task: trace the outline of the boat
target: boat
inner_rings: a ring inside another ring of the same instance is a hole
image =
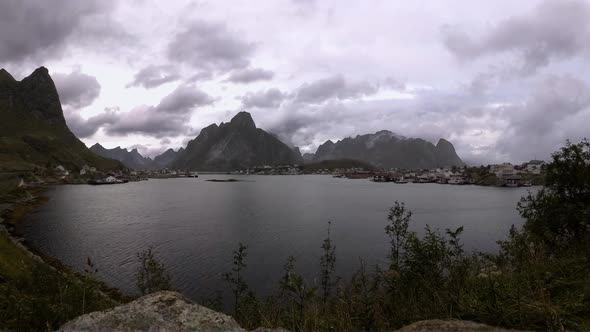
[[[188,177],[193,178],[198,178],[198,173],[196,172],[190,172],[188,176]]]
[[[402,177],[398,179],[394,182],[400,184],[405,184],[409,182],[403,177]]]

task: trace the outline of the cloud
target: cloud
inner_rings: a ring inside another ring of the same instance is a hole
[[[258,81],[272,80],[275,74],[271,71],[258,68],[247,68],[245,69],[237,70],[231,73],[227,80],[227,81],[235,83],[250,83]]]
[[[103,113],[91,117],[87,119],[82,118],[77,111],[65,111],[65,116],[67,124],[71,131],[79,138],[87,138],[93,136],[102,126],[116,123],[119,119],[118,108],[106,108]]]
[[[158,111],[170,114],[181,114],[189,112],[193,107],[209,105],[215,102],[214,98],[213,98],[206,93],[190,85],[182,85],[178,87],[171,93],[163,98],[157,106]]]
[[[75,109],[80,109],[92,104],[99,95],[102,88],[95,77],[82,73],[78,70],[68,74],[57,73],[52,75],[52,78],[58,91],[62,105],[71,107]]]
[[[520,73],[527,75],[534,73],[539,68],[547,66],[552,60],[570,58],[587,52],[587,46],[590,39],[590,4],[576,0],[557,1],[545,0],[535,8],[533,12],[526,15],[508,18],[498,23],[483,34],[475,37],[456,27],[450,26],[443,27],[443,42],[447,49],[456,57],[461,60],[467,61],[491,55],[503,53],[515,54],[520,64]]]
[[[581,124],[590,120],[590,88],[587,83],[568,75],[549,75],[536,83],[533,91],[524,103],[506,106],[502,108],[501,116],[509,120],[509,124],[497,143],[496,147],[500,152],[509,156],[514,160],[532,159],[533,157],[544,158],[549,157],[548,153],[555,150],[564,144],[566,139],[578,140],[587,135],[587,127]]]
[[[167,55],[170,61],[183,63],[191,66],[196,69],[206,72],[224,73],[232,70],[246,68],[250,63],[249,57],[253,53],[255,48],[254,44],[245,41],[241,39],[227,28],[225,24],[200,21],[195,21],[187,28],[175,36],[168,46]]]
[[[166,83],[175,81],[179,79],[180,77],[179,73],[171,66],[163,65],[158,66],[156,65],[150,65],[140,70],[140,71],[135,74],[133,81],[126,86],[129,87],[141,86],[147,89],[154,88]]]
[[[261,91],[254,93],[248,93],[241,98],[242,104],[245,108],[252,108],[256,107],[261,108],[275,108],[279,107],[286,96],[279,90],[275,88],[272,88],[265,91]]]
[[[299,87],[296,93],[295,101],[302,103],[321,103],[333,98],[342,100],[345,99],[352,99],[374,94],[378,91],[379,87],[366,81],[352,83],[345,80],[343,76],[339,75],[335,75],[327,78],[320,79],[310,83],[306,83]]]
[[[95,42],[100,42],[105,35],[111,34],[113,29],[118,29],[118,25],[111,21],[108,16],[114,10],[114,2],[109,0],[105,1],[91,0],[87,1],[69,0],[44,1],[26,0],[5,0],[0,2],[0,56],[0,62],[11,63],[21,63],[28,60],[43,61],[62,56],[71,45],[79,42],[91,44]],[[97,15],[104,19],[96,21]],[[98,21],[102,22],[100,27]]]
[[[106,133],[112,135],[121,136],[125,136],[129,134],[140,134],[152,136],[159,138],[180,136],[188,132],[192,129],[188,124],[195,108],[201,106],[210,105],[214,103],[214,99],[204,92],[190,85],[181,85],[168,95],[163,98],[157,106],[139,106],[127,112],[120,113],[117,122],[108,125],[104,127]]]

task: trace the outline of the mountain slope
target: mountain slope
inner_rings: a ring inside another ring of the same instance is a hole
[[[319,146],[314,156],[314,161],[342,159],[352,159],[364,161],[377,167],[414,169],[423,168],[433,168],[445,166],[460,166],[465,165],[457,155],[452,144],[441,138],[436,146],[422,139],[406,138],[385,130],[374,134],[360,135],[354,138],[349,137],[337,142],[327,141]]]
[[[154,158],[153,162],[157,167],[158,168],[166,168],[170,166],[184,151],[184,148],[181,148],[177,151],[172,150],[174,149],[169,149],[160,155]]]
[[[0,69],[0,172],[13,171],[29,171],[39,167],[53,167],[60,165],[73,170],[79,169],[85,165],[96,167],[100,169],[113,169],[123,167],[119,162],[98,156],[89,150],[69,129],[64,118],[58,93],[52,80],[46,68],[40,67],[22,81],[17,81],[4,69]]]
[[[218,126],[213,124],[201,130],[199,135],[188,143],[185,152],[173,163],[171,167],[182,169],[210,171],[217,171],[234,170],[261,165],[296,164],[302,161],[301,155],[282,142],[277,138],[261,129],[257,128],[250,114],[246,112],[240,112],[228,123],[223,123]]]

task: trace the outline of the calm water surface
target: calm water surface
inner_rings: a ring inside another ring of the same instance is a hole
[[[373,183],[367,180],[336,179],[329,176],[256,176],[238,177],[246,182],[220,183],[204,181],[213,178],[230,178],[224,175],[203,175],[197,179],[164,179],[109,186],[57,186],[49,192],[49,202],[29,217],[24,228],[26,239],[40,250],[81,271],[87,258],[91,256],[99,270],[98,276],[110,285],[135,294],[134,272],[137,268],[136,253],[152,245],[173,276],[174,287],[195,300],[212,296],[215,292],[226,288],[221,280],[221,274],[231,269],[232,253],[240,241],[248,245],[247,276],[251,287],[259,293],[269,293],[278,283],[284,262],[290,254],[297,258],[296,267],[311,283],[318,276],[321,241],[326,234],[328,220],[332,222],[332,233],[337,255],[337,274],[346,278],[358,266],[360,257],[370,264],[385,263],[388,242],[384,230],[388,209],[395,200],[403,201],[414,214],[412,229],[421,233],[426,224],[441,230],[465,226],[463,240],[467,249],[492,252],[497,250],[496,240],[505,239],[511,224],[521,225],[522,221],[515,208],[520,197],[526,194],[526,189],[418,184]]]

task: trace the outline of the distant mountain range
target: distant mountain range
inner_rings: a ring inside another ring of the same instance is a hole
[[[382,130],[374,134],[360,135],[354,138],[348,137],[335,143],[330,140],[319,146],[315,154],[306,154],[305,159],[309,162],[316,162],[326,160],[351,159],[363,161],[382,168],[427,169],[446,166],[460,166],[464,165],[463,161],[458,157],[452,144],[441,138],[436,145],[422,139],[406,138],[386,130]]]
[[[103,146],[97,143],[89,149],[100,156],[117,160],[123,163],[128,168],[139,170],[149,170],[160,169],[168,167],[184,150],[182,147],[177,152],[172,149],[169,149],[162,154],[152,159],[148,157],[144,157],[139,153],[137,149],[132,149],[131,151],[118,147],[111,149],[104,148]]]
[[[301,154],[295,149],[291,148],[276,137],[259,128],[257,128],[250,114],[246,112],[239,112],[229,123],[213,124],[201,130],[200,134],[194,139],[188,142],[185,152],[178,157],[172,164],[172,168],[209,171],[242,169],[254,166],[288,164],[302,164]]]
[[[126,167],[136,169],[159,169],[164,167],[203,171],[223,171],[241,169],[263,165],[316,163],[328,160],[357,160],[377,167],[414,169],[464,165],[463,161],[458,157],[452,144],[441,138],[436,145],[422,139],[406,138],[385,130],[376,133],[346,138],[336,142],[328,141],[319,146],[315,154],[306,153],[303,157],[297,147],[292,148],[280,141],[278,137],[257,127],[249,113],[241,111],[227,123],[213,124],[203,129],[196,138],[188,142],[187,146],[176,151],[170,149],[153,159],[144,157],[135,149],[130,151],[122,148],[106,149],[98,143],[88,149],[67,127],[56,88],[46,68],[42,67],[18,83],[5,69],[0,70],[0,172],[30,170],[40,167],[49,167],[60,165],[73,169],[80,169],[84,164],[102,169],[109,169]]]
[[[60,165],[72,170],[80,169],[85,165],[105,170],[110,169],[123,168],[120,162],[98,156],[89,150],[67,127],[57,90],[46,68],[40,67],[29,76],[20,81],[16,81],[6,70],[0,68],[0,172],[29,171],[39,167],[44,168],[54,167]]]

